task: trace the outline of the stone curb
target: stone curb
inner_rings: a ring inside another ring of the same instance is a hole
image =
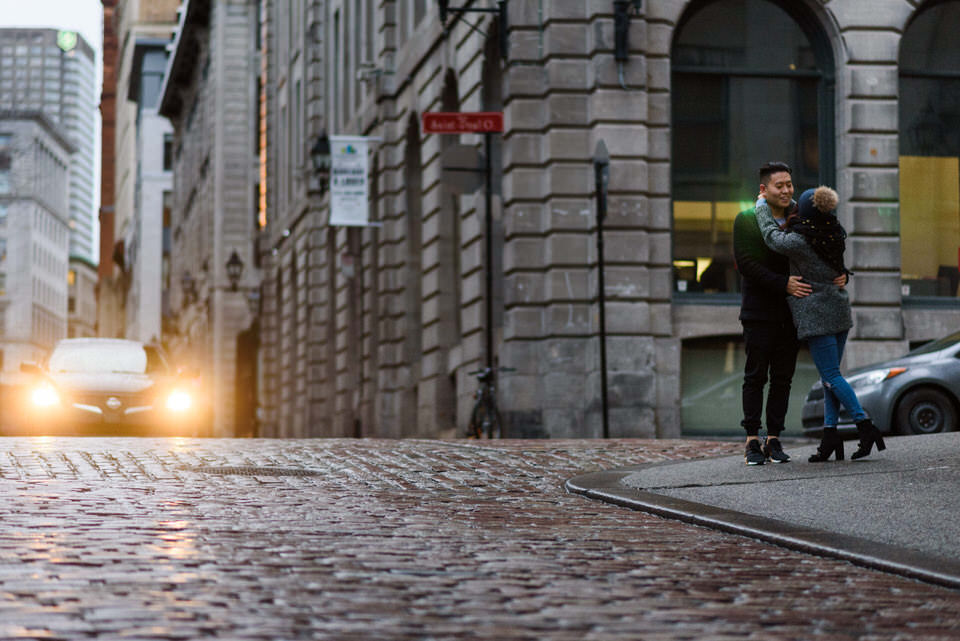
[[[658,463],[593,473],[578,476],[566,481],[565,488],[571,493],[660,516],[764,541],[802,552],[843,560],[861,566],[955,589],[960,589],[960,562],[942,558],[901,547],[857,537],[799,525],[780,520],[744,513],[631,488],[621,483],[621,479],[638,470],[663,464]]]

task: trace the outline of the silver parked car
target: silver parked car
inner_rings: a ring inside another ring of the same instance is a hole
[[[884,433],[923,434],[958,430],[958,408],[960,404],[960,332],[956,332],[912,351],[900,358],[854,370],[846,376],[862,405],[877,427]],[[803,430],[809,435],[818,435],[823,425],[824,407],[822,382],[816,381],[807,396],[802,411]],[[841,430],[855,429],[851,415],[842,407],[839,421]]]

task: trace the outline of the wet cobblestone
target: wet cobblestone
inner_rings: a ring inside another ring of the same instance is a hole
[[[563,480],[588,471],[653,461],[734,453],[739,444],[680,441],[514,441],[487,443],[456,441],[299,441],[0,438],[0,638],[99,639],[558,639],[771,639],[954,639],[960,637],[960,593],[581,498],[564,492]],[[206,473],[214,468],[244,468],[245,474]],[[297,469],[308,475],[277,474]]]

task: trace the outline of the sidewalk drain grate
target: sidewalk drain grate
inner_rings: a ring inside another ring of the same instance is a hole
[[[291,476],[295,477],[318,476],[323,475],[321,471],[296,468],[266,467],[260,466],[200,466],[198,467],[189,467],[181,468],[185,471],[209,474],[255,476]]]

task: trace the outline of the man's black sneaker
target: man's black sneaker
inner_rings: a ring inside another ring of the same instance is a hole
[[[759,439],[752,439],[747,441],[745,452],[745,461],[747,465],[764,465],[766,458],[762,450]]]
[[[766,459],[767,459],[774,463],[785,463],[790,461],[790,456],[785,453],[778,438],[767,438],[762,451]]]

